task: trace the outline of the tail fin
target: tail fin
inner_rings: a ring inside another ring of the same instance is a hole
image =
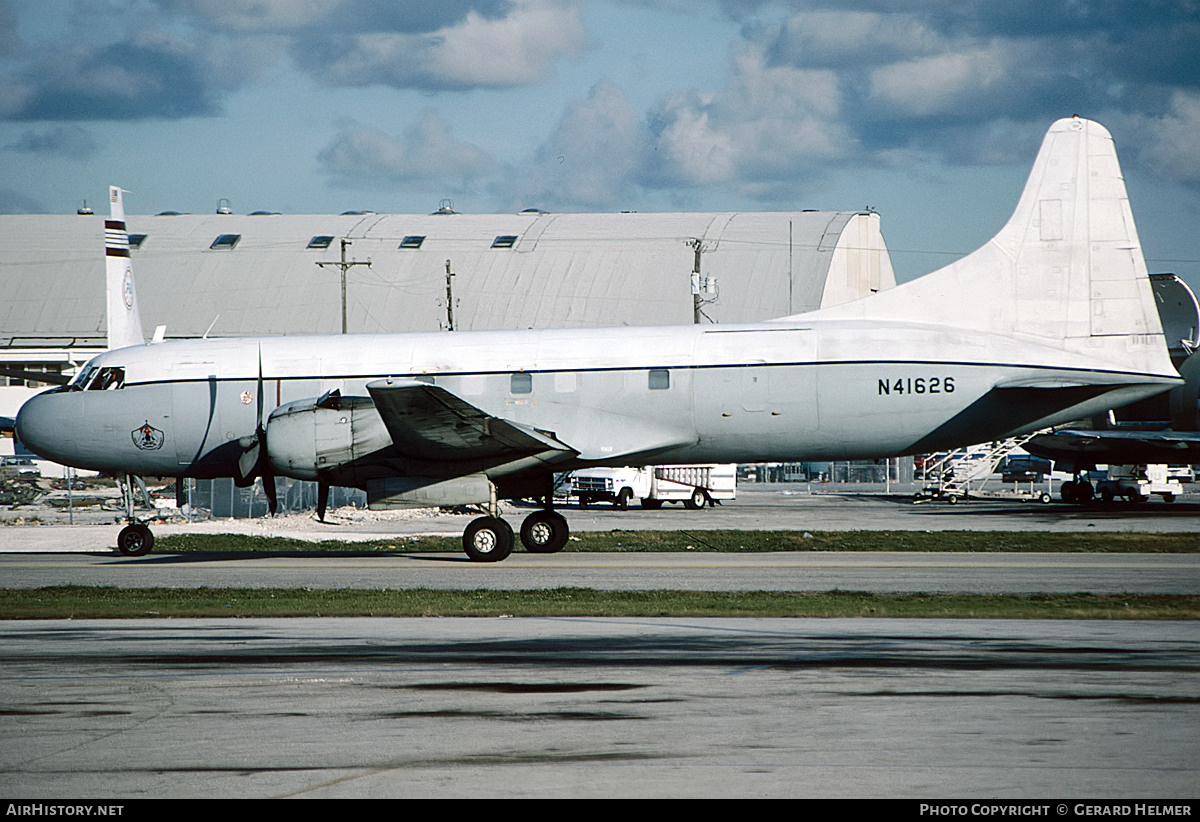
[[[1057,121],[1048,131],[1016,209],[1005,227],[984,247],[942,269],[891,290],[820,312],[820,316],[895,319],[970,327],[1053,346],[1141,373],[1174,375],[1112,138],[1103,125],[1074,117]]]
[[[123,191],[118,187],[110,186],[110,217],[105,222],[106,283],[107,305],[107,341],[109,349],[143,344],[145,340],[134,286],[123,202]]]

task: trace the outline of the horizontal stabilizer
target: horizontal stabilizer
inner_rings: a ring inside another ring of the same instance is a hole
[[[1154,431],[1074,430],[1065,429],[1033,437],[1024,447],[1029,453],[1059,462],[1077,463],[1133,465],[1156,464],[1180,465],[1200,462],[1200,432],[1163,430]]]

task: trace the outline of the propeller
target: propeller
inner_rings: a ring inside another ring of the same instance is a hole
[[[264,491],[267,497],[270,514],[274,516],[278,509],[274,470],[270,462],[267,446],[267,433],[264,418],[265,407],[263,393],[264,386],[261,349],[261,345],[259,349],[257,384],[257,421],[255,435],[243,438],[238,442],[244,450],[238,461],[238,468],[241,478],[239,485],[246,486],[252,483],[255,477],[261,478]]]

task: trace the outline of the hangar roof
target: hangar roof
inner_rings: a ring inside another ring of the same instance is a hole
[[[311,333],[335,333],[341,330],[341,272],[332,264],[340,261],[342,238],[349,240],[347,260],[366,264],[347,268],[347,313],[350,332],[436,330],[447,323],[447,264],[453,273],[454,325],[460,329],[676,324],[693,322],[691,274],[698,244],[703,276],[716,278],[715,294],[705,294],[704,316],[715,323],[762,320],[846,301],[896,284],[875,213],[805,211],[756,213],[499,214],[189,215],[128,216],[127,221],[143,322],[147,330],[165,323],[168,337]],[[105,329],[103,216],[0,215],[5,242],[0,255],[0,349],[104,345]]]

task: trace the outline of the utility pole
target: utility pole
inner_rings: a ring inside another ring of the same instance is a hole
[[[693,297],[693,324],[700,324],[703,316],[701,307],[705,301],[701,295],[715,293],[716,279],[702,276],[701,269],[701,255],[705,251],[703,238],[694,238],[687,241],[687,245],[692,246],[694,253],[694,261],[691,276],[691,289]]]
[[[371,268],[371,262],[347,261],[346,256],[347,247],[351,244],[350,240],[343,238],[341,242],[341,262],[321,262],[315,263],[320,267],[336,267],[340,269],[341,275],[341,334],[347,334],[347,270],[353,266],[364,265]]]
[[[455,331],[454,317],[453,280],[454,274],[451,269],[451,261],[447,259],[445,264],[446,276],[446,299],[447,321],[447,327],[449,331]]]

